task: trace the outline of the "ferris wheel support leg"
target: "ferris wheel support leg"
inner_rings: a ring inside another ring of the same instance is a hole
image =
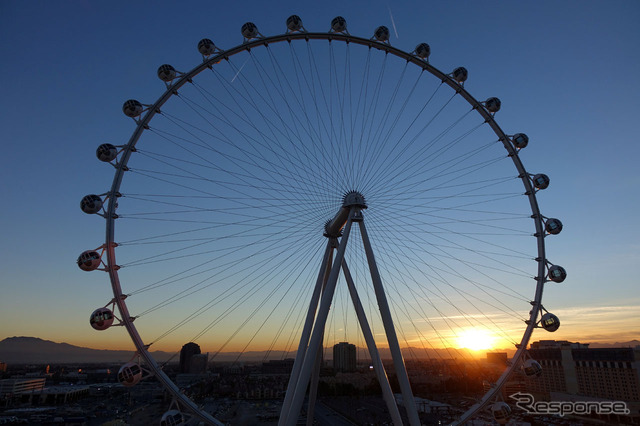
[[[314,423],[314,418],[315,404],[317,396],[317,391],[322,360],[323,342],[325,324],[322,324],[323,331],[322,334],[322,338],[316,354],[316,358],[311,380],[311,384],[309,388],[309,393],[307,415],[307,426],[312,426]],[[332,256],[330,256],[326,264],[325,273],[323,283],[323,294],[326,289],[327,282],[332,268]],[[331,237],[330,241],[332,248],[336,248],[338,245],[337,238]]]
[[[314,368],[311,380],[311,384],[309,388],[309,393],[307,415],[307,426],[312,426],[314,423],[314,418],[315,404],[317,396],[317,391],[319,380],[319,375],[321,366],[322,358],[323,345],[321,340],[316,356]]]
[[[332,254],[334,247],[334,242],[329,238],[326,248],[311,300],[309,306],[293,367],[289,380],[278,424],[280,426],[284,425],[288,417],[292,399],[299,377],[303,362],[307,349],[316,312],[322,289],[326,283],[328,275],[327,269],[330,268]]]
[[[324,326],[327,320],[329,311],[332,301],[345,250],[347,244],[354,215],[358,209],[355,207],[351,207],[343,233],[325,289],[323,293],[309,345],[306,352],[297,385],[296,385],[290,410],[285,424],[289,426],[295,425],[303,404],[304,399],[311,375],[311,371],[314,365],[317,352],[324,333]]]
[[[373,252],[363,219],[359,220],[359,225],[372,280],[376,297],[381,315],[398,380],[403,398],[403,402],[409,418],[409,424],[412,426],[420,426],[420,421],[402,355],[393,323],[387,299],[384,290]]]
[[[384,400],[391,416],[393,424],[398,425],[402,425],[402,420],[394,397],[389,383],[388,378],[375,343],[372,332],[367,320],[365,312],[358,295],[354,282],[347,265],[346,260],[343,259],[342,266],[345,277],[354,306],[372,361],[373,366],[382,390]]]

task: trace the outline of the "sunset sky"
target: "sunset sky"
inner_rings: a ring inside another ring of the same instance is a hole
[[[135,126],[122,112],[122,103],[132,97],[151,104],[165,89],[156,76],[156,68],[165,62],[187,71],[202,60],[194,46],[205,36],[224,49],[241,43],[240,25],[253,20],[265,36],[283,33],[285,19],[295,12],[310,31],[327,31],[333,16],[345,16],[352,34],[368,37],[379,24],[391,28],[392,44],[410,52],[423,40],[432,46],[431,63],[445,71],[464,65],[471,73],[466,87],[480,98],[499,96],[503,107],[496,117],[504,128],[525,131],[531,139],[525,158],[528,170],[549,174],[552,186],[538,197],[543,213],[562,219],[564,232],[547,240],[548,257],[568,271],[567,281],[547,288],[543,305],[559,317],[563,326],[553,335],[538,329],[531,340],[556,339],[585,342],[623,342],[640,338],[640,227],[634,213],[640,206],[637,123],[640,116],[640,30],[640,5],[637,1],[439,2],[387,2],[374,0],[345,2],[249,1],[221,5],[215,2],[177,2],[5,1],[0,3],[0,48],[3,82],[0,121],[3,148],[0,265],[0,338],[27,336],[101,349],[133,349],[124,328],[97,333],[87,323],[91,311],[106,304],[112,296],[107,274],[81,272],[74,263],[81,252],[104,243],[104,220],[81,213],[79,203],[84,194],[106,192],[114,170],[95,159],[95,148],[102,143],[125,144]],[[182,335],[159,349],[173,350],[181,344]],[[155,330],[146,323],[144,330],[152,335]]]

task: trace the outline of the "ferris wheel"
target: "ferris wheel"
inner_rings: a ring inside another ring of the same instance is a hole
[[[481,397],[456,420],[461,423],[488,409],[499,422],[509,417],[510,408],[500,397],[500,389],[515,371],[533,377],[542,369],[525,351],[534,329],[557,330],[561,322],[541,304],[545,284],[565,281],[566,271],[546,258],[545,240],[563,230],[561,221],[541,214],[536,196],[551,182],[545,174],[527,172],[520,157],[529,140],[524,133],[505,133],[495,120],[502,103],[494,96],[480,102],[464,88],[469,74],[463,66],[444,73],[430,63],[430,45],[420,42],[411,53],[391,45],[389,29],[379,26],[370,38],[350,35],[344,17],[334,18],[326,32],[308,32],[296,15],[287,18],[285,34],[265,37],[252,22],[241,26],[242,43],[225,51],[206,38],[196,44],[203,61],[185,73],[165,63],[156,72],[166,89],[154,103],[126,100],[122,112],[135,123],[128,143],[99,145],[96,156],[116,169],[110,190],[85,196],[80,203],[83,212],[102,216],[106,222],[106,240],[98,249],[84,251],[77,260],[81,270],[108,272],[114,297],[90,316],[91,325],[98,330],[124,325],[137,349],[137,357],[119,369],[119,382],[131,387],[146,377],[155,376],[175,398],[162,424],[180,424],[195,421],[224,424],[192,401],[165,373],[151,351],[195,341],[211,353],[210,361],[225,357],[237,363],[258,353],[264,360],[296,356],[280,417],[280,424],[296,424],[310,382],[316,383],[324,346],[343,341],[360,342],[375,369],[390,416],[397,425],[402,423],[378,348],[389,347],[410,425],[420,424],[404,362],[406,356],[446,357],[467,333],[516,350],[510,364]],[[312,413],[316,390],[311,385],[308,413]]]

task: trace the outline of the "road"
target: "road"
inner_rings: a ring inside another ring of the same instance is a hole
[[[335,411],[320,402],[316,402],[315,409],[315,418],[317,422],[321,426],[352,426],[357,424],[352,422]]]

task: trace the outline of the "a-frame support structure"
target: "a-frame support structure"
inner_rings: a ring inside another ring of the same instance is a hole
[[[364,198],[359,192],[353,191],[345,195],[342,207],[333,219],[325,225],[325,235],[328,239],[326,248],[309,307],[279,420],[278,426],[292,426],[296,424],[310,383],[309,406],[307,413],[308,425],[312,423],[325,327],[340,272],[342,270],[369,352],[376,375],[381,386],[385,403],[395,425],[403,425],[402,420],[367,319],[346,261],[344,255],[351,229],[356,222],[359,226],[377,301],[399,383],[410,426],[420,426],[416,407],[385,293],[364,222],[362,210],[367,208]]]

